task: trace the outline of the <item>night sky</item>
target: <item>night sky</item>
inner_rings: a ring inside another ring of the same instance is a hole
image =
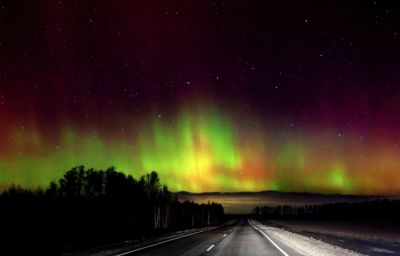
[[[378,194],[391,195],[400,193],[400,9],[394,1],[196,1],[22,1],[0,1],[0,191],[15,183],[30,187],[45,186],[52,180],[60,178],[67,169],[79,165],[103,169],[113,165],[119,170],[136,177],[155,169],[172,191],[252,191],[267,190],[355,194]]]

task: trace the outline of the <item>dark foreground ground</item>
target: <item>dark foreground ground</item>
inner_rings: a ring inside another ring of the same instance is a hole
[[[186,232],[179,232],[152,238],[141,242],[123,243],[78,253],[69,253],[64,255],[120,256],[129,255],[161,255],[165,256],[176,255],[242,255],[246,256],[257,255],[288,255],[292,256],[299,255],[331,256],[340,255],[346,256],[367,255],[377,256],[382,255],[400,255],[400,243],[395,240],[373,239],[366,239],[370,236],[366,234],[365,238],[348,235],[348,229],[344,228],[340,236],[340,222],[334,233],[330,232],[325,224],[318,222],[308,222],[307,226],[314,227],[307,229],[305,224],[294,225],[293,221],[286,223],[282,221],[266,221],[262,223],[246,218],[241,218],[228,224],[217,227],[190,230]],[[17,251],[1,251],[0,255],[22,255]],[[32,248],[24,248],[27,253],[36,246],[32,242]],[[24,255],[35,255],[28,253]]]
[[[262,224],[256,221],[247,219],[240,219],[232,224],[224,226],[164,243],[158,241],[141,246],[134,246],[121,251],[108,254],[85,254],[88,255],[116,255],[120,256],[127,255],[167,255],[242,255],[246,256],[250,255],[322,255],[327,256],[342,255],[346,256],[365,255],[400,255],[400,245],[395,242],[389,242],[374,240],[369,241],[345,237],[341,237],[313,232],[301,231],[273,223],[265,222]]]

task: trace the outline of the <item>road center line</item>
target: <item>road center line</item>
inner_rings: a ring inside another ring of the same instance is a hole
[[[214,244],[213,244],[205,251],[210,252],[208,251],[212,250],[212,248],[216,245]]]
[[[268,236],[261,230],[254,225],[252,224],[250,220],[248,220],[248,222],[252,227],[258,231],[272,243],[283,255],[288,256],[290,255],[288,254],[282,249]]]

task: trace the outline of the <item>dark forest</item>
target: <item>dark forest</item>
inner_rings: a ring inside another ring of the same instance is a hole
[[[253,210],[253,214],[263,219],[290,219],[313,220],[341,220],[372,221],[383,221],[388,222],[388,221],[400,224],[400,200],[377,199],[372,201],[356,202],[351,203],[349,202],[338,203],[318,204],[299,206],[282,205],[276,206],[256,206]]]
[[[2,251],[18,251],[27,250],[39,254],[59,254],[64,251],[75,251],[102,244],[130,239],[139,239],[145,237],[173,231],[219,224],[225,214],[222,205],[213,203],[205,204],[198,204],[191,202],[179,202],[177,198],[173,196],[166,186],[161,184],[158,174],[154,171],[137,179],[117,171],[112,167],[105,170],[86,169],[81,165],[66,172],[64,176],[58,182],[52,181],[46,189],[29,190],[18,186],[13,186],[4,192],[0,197],[0,216],[2,231]]]

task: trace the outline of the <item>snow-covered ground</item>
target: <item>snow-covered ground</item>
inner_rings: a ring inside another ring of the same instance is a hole
[[[356,239],[372,241],[373,240],[400,243],[400,229],[399,225],[394,225],[393,223],[357,221],[325,221],[303,220],[274,220],[269,222],[278,226],[286,227],[296,232],[310,232],[327,235],[331,235],[339,237]]]
[[[363,255],[356,252],[341,248],[313,238],[285,230],[285,229],[264,225],[258,222],[253,220],[252,223],[254,225],[279,245],[285,250],[295,252],[296,255],[315,256],[350,256]],[[291,256],[293,254],[287,253]]]

